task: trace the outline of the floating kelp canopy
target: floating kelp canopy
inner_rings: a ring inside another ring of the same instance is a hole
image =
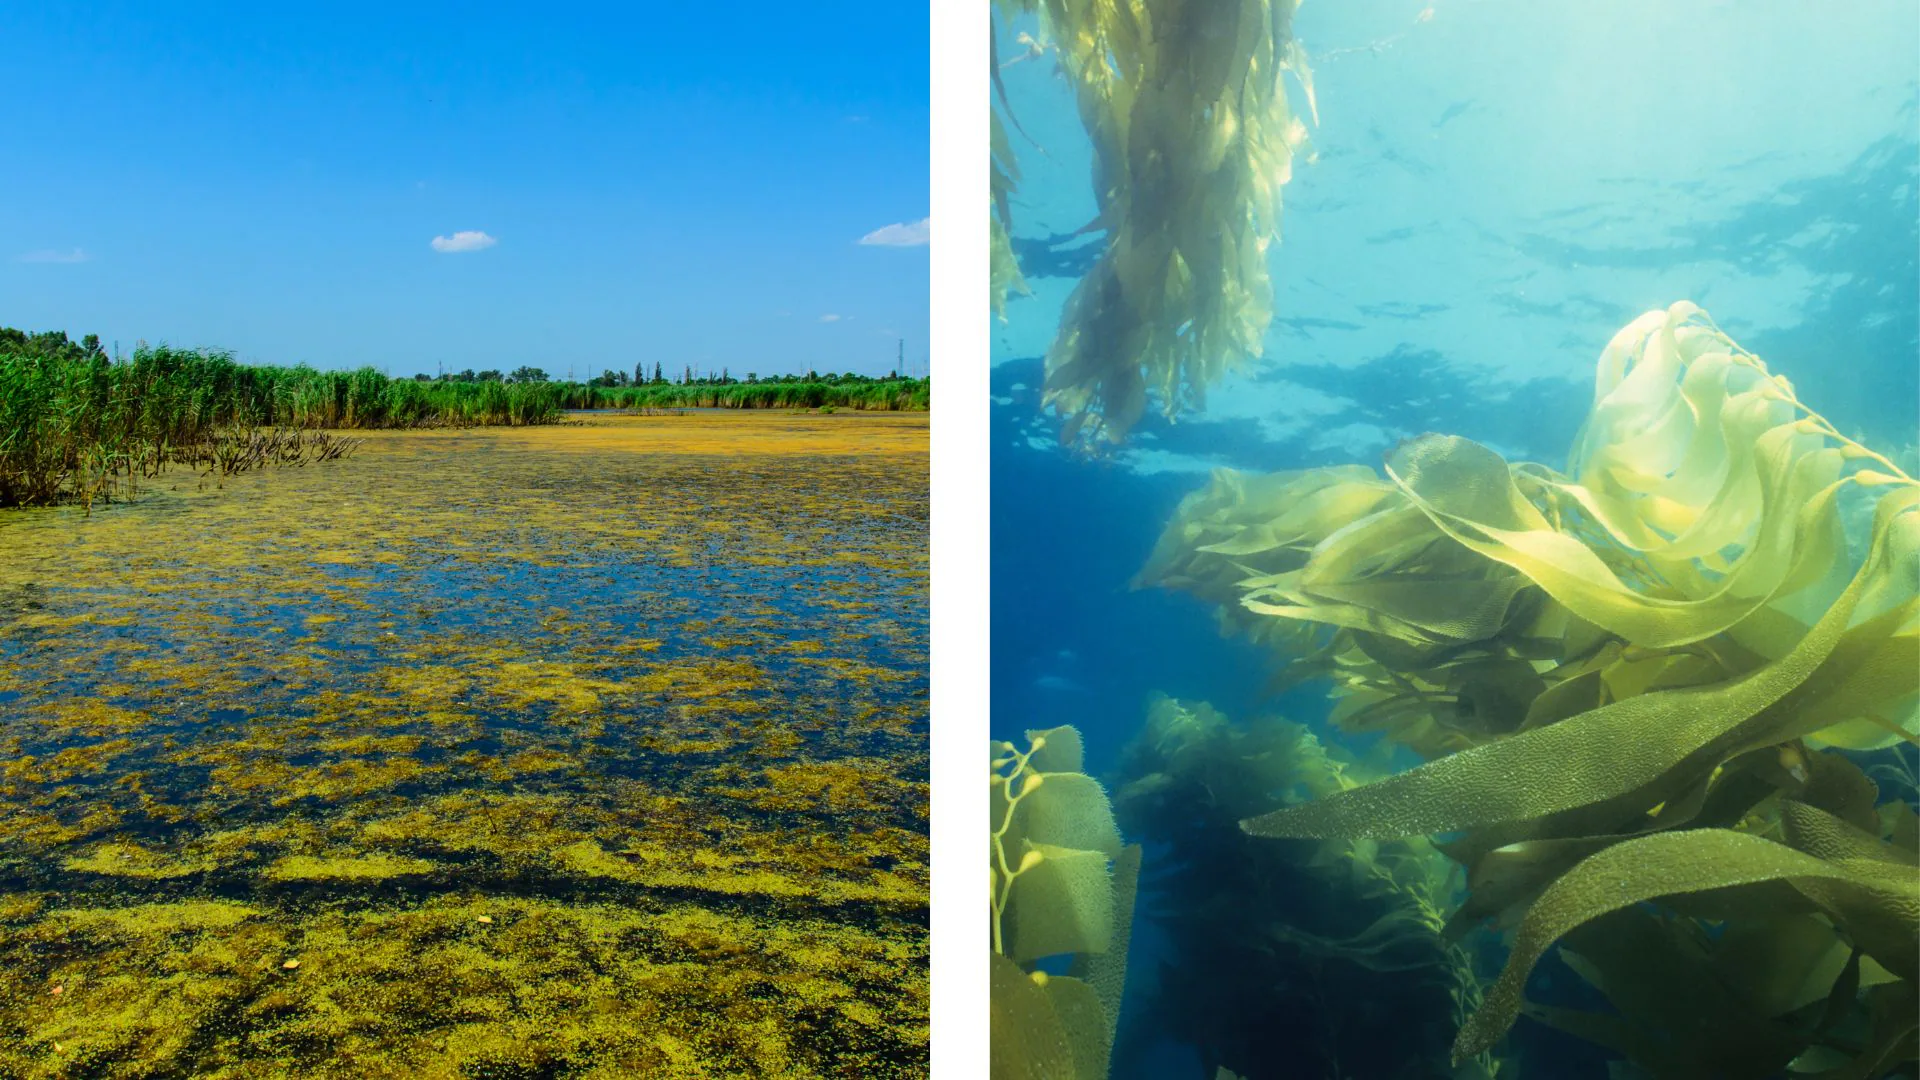
[[[1201,402],[1205,387],[1235,365],[1260,355],[1273,308],[1266,253],[1277,233],[1281,192],[1306,129],[1289,108],[1281,76],[1289,68],[1300,78],[1312,107],[1310,73],[1290,31],[1297,0],[1026,0],[999,0],[999,11],[1038,11],[1075,93],[1082,121],[1093,142],[1097,226],[1107,232],[1104,253],[1067,302],[1058,335],[1047,356],[1044,401],[1063,418],[1065,441],[1118,442],[1144,413],[1151,390],[1169,417]],[[996,144],[996,200],[1009,190]],[[1003,253],[996,243],[994,276],[999,300]]]
[[[1529,1015],[1615,1049],[1656,1075],[1768,1076],[1792,1063],[1870,1077],[1913,1057],[1920,954],[1920,867],[1907,744],[1920,743],[1920,486],[1881,455],[1842,435],[1689,303],[1635,319],[1601,354],[1594,405],[1564,474],[1449,435],[1421,435],[1389,453],[1384,478],[1360,467],[1250,477],[1225,472],[1184,503],[1142,577],[1223,603],[1225,624],[1284,648],[1291,662],[1282,679],[1332,678],[1335,726],[1383,735],[1431,760],[1410,772],[1246,821],[1256,836],[1336,838],[1455,834],[1444,850],[1468,868],[1472,894],[1454,919],[1457,932],[1489,917],[1520,927],[1509,966],[1455,1045],[1463,1058],[1493,1045],[1523,1009],[1521,989],[1531,965],[1563,935],[1620,1017],[1530,1006]],[[1720,985],[1718,995],[1654,999],[1680,985]],[[1904,789],[1882,793],[1863,763]],[[1706,934],[1701,919],[1728,923],[1724,934]],[[1851,546],[1846,521],[1866,523]]]
[[[1141,848],[1123,845],[1106,793],[1097,780],[1083,773],[1081,737],[1072,726],[1028,732],[1025,752],[1010,743],[993,742],[991,771],[992,999],[991,1073],[995,1080],[1105,1080],[1120,1004]],[[1039,962],[1056,957],[1072,957],[1071,975],[1050,975]]]

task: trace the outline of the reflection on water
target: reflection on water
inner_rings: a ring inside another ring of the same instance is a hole
[[[15,514],[0,522],[0,1026],[0,1072],[21,1075],[783,1075],[857,1067],[865,1076],[924,1072],[926,1012],[926,417],[740,415],[598,418],[584,427],[376,434],[348,461],[214,482],[174,473],[131,505]]]

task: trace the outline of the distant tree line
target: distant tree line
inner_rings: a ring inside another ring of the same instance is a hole
[[[743,378],[731,376],[729,368],[723,366],[719,373],[699,372],[687,364],[676,376],[668,377],[661,362],[655,362],[649,374],[644,363],[638,364],[630,375],[623,370],[608,369],[586,380],[583,385],[594,388],[612,388],[658,386],[726,386],[776,384],[807,384],[846,386],[916,381],[894,371],[881,377],[853,373],[819,373],[811,369],[804,374],[762,375],[749,371]],[[495,370],[476,371],[472,369],[432,376],[420,374],[413,377],[419,382],[486,382],[531,383],[551,381],[551,376],[542,368],[523,366],[508,374]]]

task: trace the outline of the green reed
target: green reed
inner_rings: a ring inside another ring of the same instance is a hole
[[[224,430],[282,426],[294,429],[537,424],[559,419],[571,389],[558,384],[425,382],[389,378],[376,370],[322,371],[311,368],[242,365],[225,352],[142,346],[121,362],[110,359],[92,338],[78,344],[57,333],[34,337],[0,329],[0,507],[106,499]]]

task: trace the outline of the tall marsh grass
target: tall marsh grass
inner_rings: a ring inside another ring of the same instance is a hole
[[[267,427],[296,429],[528,424],[556,421],[563,410],[568,388],[554,384],[421,382],[389,378],[370,367],[348,372],[237,364],[228,353],[143,346],[122,362],[114,362],[91,340],[76,344],[60,334],[31,336],[0,331],[0,507],[107,498],[137,478],[153,476],[170,461],[188,459],[219,432]]]
[[[370,367],[351,371],[239,364],[226,352],[141,346],[129,357],[115,362],[92,336],[75,343],[62,333],[30,335],[0,326],[0,507],[107,499],[174,463],[195,464],[238,454],[238,460],[279,460],[278,455],[232,449],[257,446],[256,433],[263,428],[293,430],[540,424],[558,421],[566,409],[759,408],[927,410],[931,401],[929,379],[836,377],[617,386],[547,382],[536,372],[524,382],[490,378],[394,379]],[[296,437],[285,445],[300,453],[320,444]]]

